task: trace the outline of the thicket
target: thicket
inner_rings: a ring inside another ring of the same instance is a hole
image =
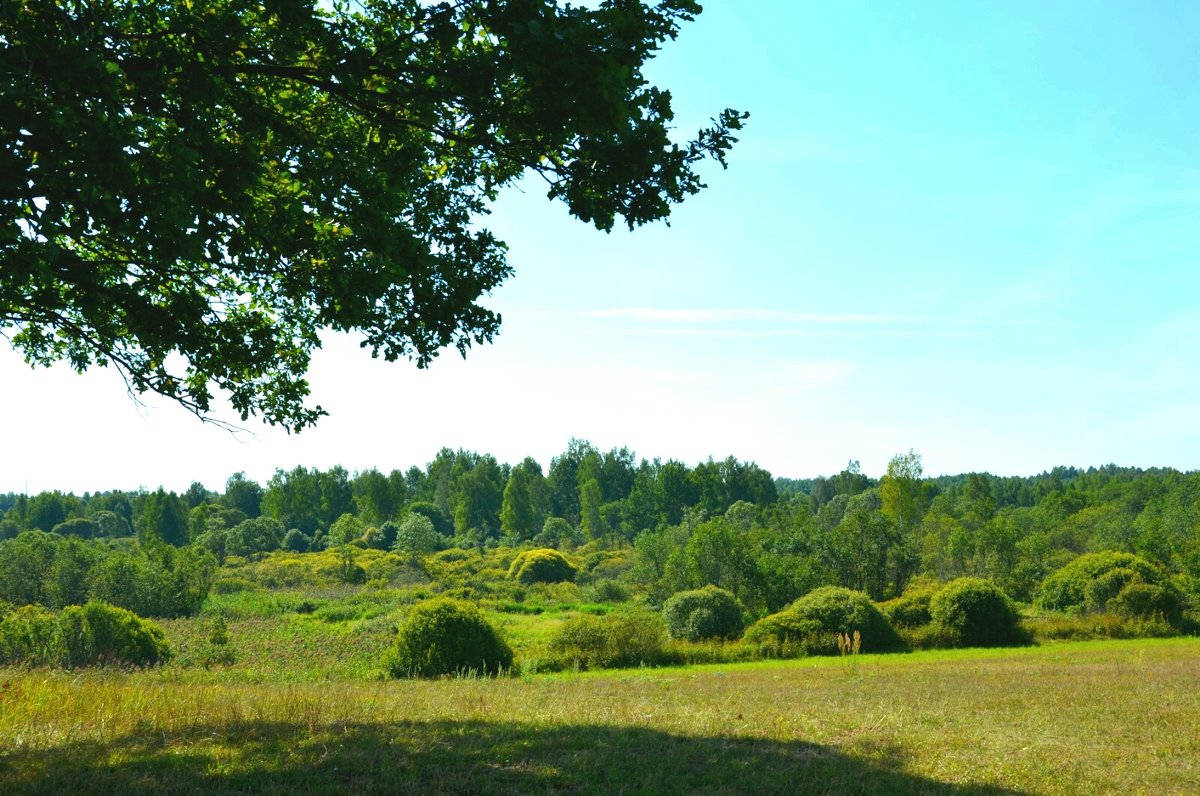
[[[152,542],[144,546],[133,540],[84,540],[31,530],[0,543],[0,598],[17,605],[39,604],[51,608],[79,605],[91,600],[100,600],[147,617],[175,617],[195,614],[200,608],[212,584],[216,563],[209,554],[193,548],[179,548]]]
[[[880,603],[879,607],[895,627],[911,629],[928,625],[932,620],[930,605],[933,597],[943,585],[930,579],[922,579],[909,585],[903,594],[891,600]]]
[[[796,649],[831,649],[829,628],[788,608],[815,590],[832,585],[868,595],[913,647],[964,644],[950,622],[933,621],[933,595],[958,578],[981,578],[1033,612],[1027,623],[1039,634],[1108,632],[1118,635],[1192,631],[1200,588],[1200,473],[1124,468],[1058,468],[1029,478],[1002,478],[980,473],[925,479],[915,452],[896,456],[881,479],[865,476],[853,462],[833,477],[786,481],[733,458],[690,466],[674,461],[637,461],[626,448],[603,452],[576,440],[544,470],[531,458],[510,467],[485,454],[445,449],[423,468],[350,473],[343,468],[280,470],[263,486],[236,473],[219,493],[195,484],[185,492],[0,495],[0,599],[57,608],[102,598],[149,617],[194,614],[210,588],[214,559],[224,566],[220,590],[330,587],[408,588],[531,613],[553,603],[627,603],[666,609],[674,594],[721,588],[766,623],[754,632]],[[681,650],[689,638],[730,637],[714,612],[690,610],[679,620],[672,610],[663,614]]]
[[[1139,556],[1124,552],[1102,551],[1079,556],[1048,576],[1041,585],[1036,602],[1042,609],[1080,612],[1088,610],[1102,612],[1108,607],[1108,603],[1130,584],[1137,583],[1162,586],[1165,580],[1159,568]]]
[[[162,630],[158,625],[121,608],[97,601],[90,601],[82,606],[70,606],[57,613],[41,606],[27,605],[0,612],[0,664],[11,665],[76,667],[98,665],[151,666],[167,660],[172,655]]]
[[[857,631],[861,636],[861,652],[887,652],[903,650],[907,647],[887,618],[866,594],[841,587],[827,586],[812,591],[784,610],[761,619],[746,630],[745,640],[763,646],[768,653],[787,654],[793,649],[811,654],[837,654],[836,636],[840,634],[852,635]]]
[[[554,633],[549,642],[549,649],[559,667],[580,669],[629,668],[645,665],[655,665],[663,662],[666,631],[662,618],[656,613],[645,611],[613,612],[603,616],[579,615],[566,620]]]

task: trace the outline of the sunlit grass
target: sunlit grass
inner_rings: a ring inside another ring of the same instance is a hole
[[[278,682],[197,681],[178,669],[83,673],[6,671],[0,674],[0,778],[6,792],[193,791],[324,792],[346,787],[369,792],[790,792],[969,792],[1096,793],[1193,793],[1200,790],[1200,691],[1200,640],[1169,640],[1069,643],[1049,647],[921,653],[482,680]]]

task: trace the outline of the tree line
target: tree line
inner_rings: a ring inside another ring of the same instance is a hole
[[[625,447],[603,452],[584,440],[573,440],[545,471],[532,457],[510,466],[487,454],[443,448],[428,465],[383,473],[373,468],[352,474],[344,468],[278,470],[264,485],[235,473],[218,494],[195,482],[182,495],[160,489],[135,493],[0,495],[0,540],[34,529],[82,539],[137,536],[143,545],[198,546],[222,560],[229,555],[252,556],[280,548],[301,551],[351,544],[402,550],[415,556],[444,547],[536,546],[632,551],[623,578],[645,589],[655,602],[681,590],[711,584],[729,589],[754,610],[773,610],[823,584],[859,589],[877,600],[897,596],[917,577],[946,581],[963,575],[989,578],[1017,600],[1029,601],[1047,575],[1081,554],[1105,549],[1133,553],[1165,567],[1184,593],[1200,593],[1200,474],[1166,469],[1058,467],[1031,477],[1002,477],[977,472],[929,479],[916,452],[895,455],[881,479],[869,478],[853,460],[837,475],[807,479],[776,478],[756,464],[729,458],[689,466],[674,460],[639,460]]]

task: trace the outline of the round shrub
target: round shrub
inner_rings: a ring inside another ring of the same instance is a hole
[[[429,677],[466,672],[494,674],[512,666],[513,651],[475,605],[455,600],[440,598],[421,603],[414,607],[398,631],[396,643],[387,663],[390,673],[397,677]]]
[[[538,548],[520,553],[513,560],[508,571],[508,577],[527,585],[535,583],[552,583],[573,581],[577,572],[577,567],[559,551],[549,548]]]
[[[616,580],[610,579],[601,579],[592,584],[585,590],[584,595],[587,599],[594,602],[613,603],[625,602],[631,599],[632,595],[628,586]]]
[[[1115,597],[1128,585],[1135,582],[1141,582],[1140,577],[1134,570],[1122,566],[1108,571],[1089,582],[1084,588],[1085,606],[1089,611],[1102,611],[1106,610],[1111,599]]]
[[[1158,585],[1136,582],[1131,582],[1109,601],[1108,606],[1117,613],[1123,616],[1139,618],[1150,618],[1158,616],[1173,626],[1178,627],[1182,621],[1183,611],[1180,599],[1174,592]]]
[[[694,641],[719,638],[729,640],[739,638],[745,627],[745,608],[731,592],[709,584],[702,589],[679,592],[667,600],[662,608],[668,634],[673,638]]]
[[[930,615],[935,625],[951,633],[961,646],[985,647],[1020,644],[1028,641],[1020,628],[1017,612],[1003,591],[987,580],[967,577],[951,581],[933,596],[930,602]]]
[[[818,636],[828,641],[808,648],[812,652],[836,652],[835,635],[861,632],[861,652],[882,652],[905,650],[905,644],[887,618],[866,594],[841,587],[827,586],[812,591],[782,611],[764,618],[746,630],[746,639],[755,642],[767,642],[782,645],[792,642],[804,643]]]
[[[309,551],[312,540],[297,528],[291,528],[283,537],[281,544],[282,549],[293,552],[301,553]]]
[[[1103,551],[1079,556],[1047,577],[1043,582],[1036,600],[1037,605],[1043,609],[1064,611],[1085,609],[1087,605],[1087,590],[1090,584],[1113,570],[1122,569],[1134,572],[1142,582],[1157,585],[1161,585],[1162,577],[1159,571],[1153,564],[1133,554],[1111,551]]]
[[[661,662],[666,633],[660,616],[648,612],[611,613],[605,616],[579,615],[566,620],[555,632],[549,643],[550,651],[565,665],[583,669],[636,667],[645,664],[651,665]]]
[[[901,596],[879,604],[880,609],[896,628],[916,628],[931,623],[930,604],[933,595],[942,587],[938,583],[921,583],[907,589]]]
[[[547,546],[561,546],[564,542],[571,543],[577,543],[582,540],[575,528],[566,520],[560,517],[549,517],[544,523],[540,532],[534,536],[533,543]]]
[[[62,610],[61,619],[64,648],[64,663],[69,666],[84,666],[98,664],[115,664],[135,666],[151,666],[167,660],[171,654],[161,627],[151,621],[143,619],[127,610],[97,601],[91,601],[82,606],[72,606]]]

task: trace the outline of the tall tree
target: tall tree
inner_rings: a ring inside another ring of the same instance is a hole
[[[406,492],[402,474],[399,479],[392,479],[373,468],[355,475],[351,485],[354,503],[358,514],[367,524],[378,525],[394,518],[403,503]],[[397,485],[402,490],[398,496],[394,490]]]
[[[580,502],[580,530],[587,539],[598,539],[605,535],[607,528],[601,513],[602,499],[602,494],[599,482],[596,478],[588,478],[579,486]]]
[[[145,542],[151,539],[156,539],[174,546],[186,545],[189,541],[189,528],[186,504],[174,492],[167,492],[160,486],[156,491],[146,495],[136,527],[140,539]]]
[[[477,301],[510,274],[505,245],[477,223],[502,188],[536,172],[574,216],[607,231],[620,219],[630,227],[667,217],[673,204],[702,189],[695,165],[710,156],[723,164],[745,114],[727,109],[688,143],[671,143],[671,94],[647,83],[642,66],[701,9],[694,0],[567,5],[552,0],[431,2],[408,0],[245,2],[30,0],[8,3],[0,14],[0,72],[16,78],[0,82],[0,118],[5,119],[0,195],[0,327],[15,327],[10,340],[33,364],[64,360],[81,370],[98,363],[117,367],[133,390],[157,392],[204,416],[216,391],[227,394],[235,411],[298,430],[316,422],[324,410],[307,404],[306,372],[321,329],[358,330],[374,356],[413,358],[422,368],[446,345],[461,350],[493,339],[500,317]]]
[[[328,525],[322,525],[321,491],[317,471],[298,466],[291,471],[277,470],[268,483],[261,501],[262,514],[278,520],[287,528],[297,528],[310,537],[317,528],[327,529]]]
[[[462,536],[473,535],[478,542],[499,536],[501,510],[505,480],[503,472],[494,457],[484,454],[456,482],[456,504],[454,516],[455,531]],[[468,460],[460,456],[460,465],[464,466]]]
[[[528,458],[512,469],[505,487],[500,515],[501,528],[504,533],[525,540],[532,538],[542,527],[547,516],[547,498],[545,485],[540,468],[534,460]]]
[[[923,472],[921,456],[911,449],[907,454],[898,454],[892,457],[888,465],[887,471],[880,484],[880,493],[883,514],[904,531],[910,531],[918,523],[926,508],[924,500],[925,494],[921,478]]]
[[[590,454],[598,455],[598,451],[586,440],[572,438],[569,442],[567,450],[562,454],[552,459],[547,477],[550,495],[550,511],[552,515],[562,517],[577,526],[580,522],[580,502],[579,491],[580,485],[579,470],[585,458]]]
[[[247,479],[244,472],[236,472],[226,482],[225,493],[221,501],[225,506],[239,510],[248,518],[253,519],[258,517],[261,513],[261,504],[263,496],[263,489],[258,483]]]

